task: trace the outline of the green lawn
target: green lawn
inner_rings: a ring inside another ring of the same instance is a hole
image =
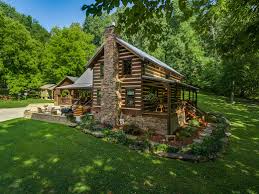
[[[29,120],[14,120],[6,122],[0,124],[0,193],[106,193],[110,191],[114,193],[259,193],[259,105],[247,104],[238,104],[234,105],[226,104],[224,98],[204,95],[199,95],[200,106],[207,110],[216,110],[224,113],[232,122],[231,136],[231,145],[223,158],[204,163],[195,163],[166,159],[139,153],[130,150],[125,146],[111,144],[87,135],[83,134],[75,129],[61,125]]]
[[[0,100],[0,108],[10,108],[25,107],[29,105],[29,104],[38,103],[52,103],[52,101],[51,100],[37,99],[28,99],[24,100]]]

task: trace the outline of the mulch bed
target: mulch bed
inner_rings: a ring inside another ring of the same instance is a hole
[[[192,144],[194,139],[198,138],[203,131],[206,127],[207,126],[201,126],[193,133],[191,137],[187,137],[182,140],[181,140],[176,137],[175,140],[172,140],[166,141],[166,137],[165,135],[155,134],[153,135],[148,139],[154,142],[167,144],[174,147],[180,147],[185,146],[189,144]],[[178,130],[180,129],[176,130],[175,134],[180,131]],[[184,127],[183,129],[180,130],[184,130]]]

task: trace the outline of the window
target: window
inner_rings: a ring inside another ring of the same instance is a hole
[[[146,64],[142,64],[142,74],[145,75]]]
[[[132,67],[132,60],[124,60],[123,63],[123,75],[131,75]]]
[[[104,64],[102,62],[100,65],[100,78],[103,78],[104,76]]]
[[[170,74],[166,74],[165,77],[167,79],[171,78],[170,77]]]
[[[97,105],[101,105],[101,94],[100,89],[97,89]]]
[[[134,107],[135,105],[135,93],[134,89],[126,89],[126,106],[129,107]]]

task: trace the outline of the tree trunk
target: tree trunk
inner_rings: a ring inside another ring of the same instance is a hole
[[[232,86],[231,91],[230,102],[233,103],[234,103],[234,93],[235,81],[232,81]]]

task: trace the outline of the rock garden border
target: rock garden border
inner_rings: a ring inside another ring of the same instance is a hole
[[[147,139],[141,140],[137,139],[137,136],[129,135],[120,130],[115,131],[110,128],[88,129],[86,128],[92,123],[83,124],[79,124],[76,128],[80,130],[85,133],[112,143],[121,144],[125,145],[131,149],[136,150],[142,152],[147,152],[156,155],[160,157],[190,161],[195,162],[203,162],[215,159],[224,153],[229,143],[229,138],[228,138],[231,134],[229,133],[230,123],[222,114],[218,113],[208,113],[207,119],[209,123],[207,127],[204,131],[199,138],[195,139],[192,144],[187,145],[180,148],[176,148],[169,145],[155,142],[151,141]]]

